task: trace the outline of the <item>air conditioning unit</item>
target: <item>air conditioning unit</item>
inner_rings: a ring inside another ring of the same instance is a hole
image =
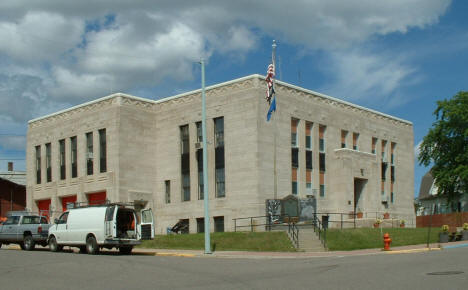
[[[203,148],[203,143],[201,142],[196,142],[195,145],[195,149],[199,149]]]
[[[381,202],[384,203],[388,203],[388,197],[389,196],[385,195],[381,197]]]

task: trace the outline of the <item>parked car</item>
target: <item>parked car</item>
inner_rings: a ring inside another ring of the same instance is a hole
[[[7,220],[0,225],[0,247],[4,244],[19,244],[22,250],[33,250],[36,244],[39,244],[43,246],[47,245],[48,232],[50,225],[48,222],[47,217],[43,216],[27,211],[15,211],[7,213]]]
[[[61,251],[64,246],[78,247],[82,253],[97,254],[101,248],[106,248],[108,249],[117,248],[121,254],[129,254],[135,245],[141,244],[142,240],[154,238],[154,232],[153,215],[151,209],[143,210],[138,214],[134,209],[121,204],[104,204],[106,205],[91,206],[72,208],[62,214],[50,228],[48,242],[50,250],[54,252]]]

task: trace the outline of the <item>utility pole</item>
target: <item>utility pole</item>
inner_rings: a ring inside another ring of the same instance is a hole
[[[204,59],[202,58],[200,62],[201,66],[202,98],[202,131],[203,153],[203,178],[204,186],[203,184],[204,207],[204,226],[205,248],[205,254],[211,254],[210,239],[210,228],[209,205],[209,192],[208,190],[209,186],[208,182],[207,161],[207,145],[206,122],[206,104],[205,81],[205,70]]]
[[[273,117],[274,127],[274,180],[274,199],[276,200],[278,196],[277,193],[277,162],[277,131],[277,122],[279,122],[275,119],[279,118],[278,113],[278,102],[276,99],[276,117]],[[277,41],[273,40],[272,49],[272,63],[274,70],[275,75],[276,73],[276,42]],[[275,89],[275,80],[276,76],[274,76],[273,79],[273,89]],[[274,97],[276,98],[276,91]]]

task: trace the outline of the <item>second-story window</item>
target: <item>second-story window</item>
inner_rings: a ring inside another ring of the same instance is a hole
[[[358,145],[359,133],[353,133],[353,150],[359,150],[358,147]]]
[[[60,179],[62,180],[66,179],[66,170],[65,151],[65,139],[61,139],[60,141],[59,139],[59,157],[60,175]]]
[[[93,133],[91,132],[87,133],[86,134],[86,161],[87,175],[92,175],[93,173]]]
[[[181,155],[181,181],[182,179],[181,186],[181,201],[190,201],[190,160],[189,137],[189,125],[184,125],[180,127],[180,133]]]
[[[224,132],[224,117],[219,117],[214,119],[215,139],[215,182],[216,180],[215,195],[217,197],[225,197],[225,162]]]
[[[77,137],[75,136],[70,138],[71,154],[71,177],[76,179],[77,175]]]
[[[106,129],[102,129],[98,131],[99,135],[99,141],[100,149],[99,147],[100,167],[100,172],[103,173],[107,171],[107,146]]]
[[[171,191],[170,180],[166,180],[165,183],[165,203],[167,204],[171,203]]]
[[[344,130],[341,130],[341,148],[346,148],[346,136],[347,138],[348,131]]]
[[[45,143],[46,151],[46,180],[47,182],[51,182],[52,180],[52,174],[51,157],[51,143],[47,143],[46,145]]]
[[[36,182],[37,184],[41,184],[41,147],[40,145],[35,147],[36,165]]]

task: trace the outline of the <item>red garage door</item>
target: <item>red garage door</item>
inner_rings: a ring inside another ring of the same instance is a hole
[[[87,196],[89,205],[93,205],[104,204],[106,201],[106,192],[104,191],[105,192],[100,192],[89,194]]]
[[[67,204],[70,203],[75,203],[77,201],[77,197],[76,195],[72,195],[72,196],[63,197],[61,198],[62,202],[62,210],[65,211],[67,210]]]
[[[49,217],[49,213],[51,201],[51,199],[47,199],[43,200],[40,200],[36,202],[38,207],[39,213],[42,215]]]

